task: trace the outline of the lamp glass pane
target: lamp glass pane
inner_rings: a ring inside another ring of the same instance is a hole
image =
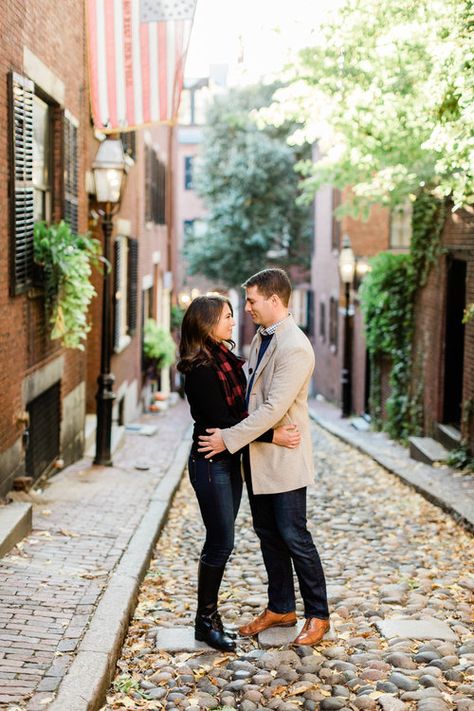
[[[123,171],[119,169],[109,168],[97,168],[94,170],[96,189],[96,198],[98,202],[103,202],[118,203],[120,199]]]

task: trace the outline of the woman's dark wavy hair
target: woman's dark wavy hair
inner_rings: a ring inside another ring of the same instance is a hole
[[[180,359],[177,364],[177,368],[181,373],[186,373],[199,365],[209,365],[213,359],[209,347],[212,341],[210,334],[219,321],[225,304],[228,304],[233,314],[232,305],[226,297],[218,295],[196,297],[190,304],[185,312],[181,327],[181,336],[179,350]],[[229,341],[231,348],[235,345],[233,341]]]

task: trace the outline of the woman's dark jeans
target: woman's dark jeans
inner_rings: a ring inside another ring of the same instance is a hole
[[[240,458],[234,457],[211,461],[206,459],[199,459],[191,455],[188,461],[188,469],[191,482],[197,497],[206,531],[206,538],[201,554],[201,560],[209,566],[224,566],[233,550],[234,544],[234,523],[239,509],[242,492],[242,481],[240,465]]]

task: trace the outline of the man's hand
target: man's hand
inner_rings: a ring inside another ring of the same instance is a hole
[[[225,450],[226,447],[222,438],[221,431],[219,428],[209,428],[205,430],[210,435],[201,435],[199,438],[199,445],[198,452],[206,452],[205,458],[208,459]]]

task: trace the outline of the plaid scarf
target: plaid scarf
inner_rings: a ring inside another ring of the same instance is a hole
[[[248,416],[245,399],[246,387],[246,378],[243,370],[244,360],[240,358],[233,353],[222,343],[213,343],[209,344],[209,349],[213,357],[212,362],[212,366],[216,372],[220,383],[223,389],[226,402],[232,415],[239,419],[243,419]]]

